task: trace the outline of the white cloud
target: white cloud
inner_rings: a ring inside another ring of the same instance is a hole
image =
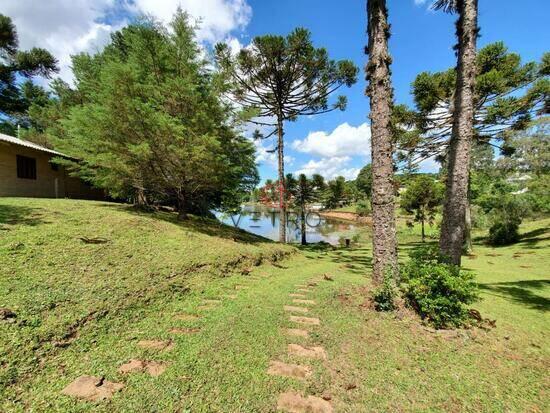
[[[436,161],[433,157],[429,157],[431,158],[426,159],[419,163],[419,168],[421,172],[430,173],[437,173],[441,167],[440,163]]]
[[[270,147],[266,146],[263,141],[259,140],[254,140],[254,144],[256,148],[256,162],[260,164],[266,164],[270,166],[275,169],[279,168],[278,167],[278,156],[276,152],[268,152],[274,148],[274,146]],[[285,155],[284,158],[285,168],[294,164],[295,158],[289,155]]]
[[[426,0],[414,0],[415,5],[420,6],[426,3],[428,1]]]
[[[21,48],[43,47],[50,51],[58,60],[61,71],[60,76],[66,80],[72,80],[72,75],[70,69],[70,55],[85,51],[91,51],[102,48],[108,41],[110,33],[121,27],[99,22],[101,18],[115,5],[115,0],[96,0],[92,2],[88,0],[50,0],[46,1],[24,0],[0,0],[0,8],[4,14],[12,18],[17,29]]]
[[[348,180],[356,178],[360,170],[359,168],[345,168],[351,160],[351,156],[339,156],[335,157],[323,158],[317,161],[313,160],[309,161],[294,173],[297,175],[302,173],[308,176],[315,174],[319,174],[323,176],[327,179],[332,179],[338,176],[343,176]]]
[[[353,156],[359,155],[367,157],[370,155],[370,140],[371,134],[370,127],[366,122],[356,127],[351,126],[347,123],[342,123],[330,133],[323,131],[310,132],[308,136],[302,140],[296,140],[292,142],[291,147],[300,152],[316,155],[328,158],[334,157]]]
[[[252,14],[252,10],[245,0],[134,0],[129,9],[135,12],[153,15],[165,23],[170,22],[176,9],[180,7],[196,19],[200,19],[200,28],[198,34],[199,40],[212,43],[224,40],[231,31],[244,28],[249,22]]]
[[[187,11],[193,18],[201,20],[198,36],[200,41],[211,43],[229,39],[233,49],[240,47],[238,40],[230,36],[232,31],[244,28],[250,20],[253,11],[245,0],[42,0],[0,0],[0,9],[2,13],[12,18],[17,28],[21,48],[42,47],[47,49],[58,59],[60,68],[60,77],[67,81],[73,80],[70,65],[70,56],[82,52],[95,52],[102,49],[110,39],[110,34],[128,24],[128,20],[119,16],[150,14],[165,23],[170,21],[178,6]],[[109,15],[109,24],[105,21]]]

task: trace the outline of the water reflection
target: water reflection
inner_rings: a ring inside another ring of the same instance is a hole
[[[243,206],[241,213],[233,215],[215,213],[218,219],[228,225],[238,227],[252,233],[277,241],[279,236],[279,212],[275,209],[257,206]],[[358,225],[330,219],[322,217],[316,212],[310,212],[306,217],[306,237],[308,243],[314,243],[324,241],[336,246],[342,238],[353,236],[358,226]],[[293,212],[289,212],[287,221],[287,242],[299,243],[301,239],[300,224],[299,215]]]

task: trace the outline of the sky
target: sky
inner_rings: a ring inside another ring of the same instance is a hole
[[[71,82],[70,55],[81,52],[97,53],[109,40],[110,34],[128,24],[140,14],[150,14],[167,23],[178,5],[202,22],[197,39],[208,48],[217,42],[226,41],[235,49],[247,46],[254,36],[269,34],[286,35],[296,27],[305,27],[311,31],[314,46],[326,48],[332,59],[350,59],[361,69],[358,81],[353,87],[339,90],[349,98],[346,111],[301,118],[285,125],[285,172],[313,174],[319,173],[330,179],[340,175],[352,180],[364,165],[370,162],[370,132],[368,115],[369,105],[364,93],[365,85],[364,76],[366,33],[365,0],[64,0],[0,0],[0,13],[10,16],[18,28],[20,46],[24,49],[36,46],[49,49],[59,61],[61,69],[59,76]],[[431,0],[388,0],[391,27],[390,52],[393,58],[392,79],[396,103],[412,104],[410,84],[419,72],[444,70],[457,64],[454,52],[454,16],[430,10]],[[550,2],[546,0],[479,0],[480,47],[496,41],[504,41],[511,51],[519,53],[524,61],[539,60],[550,44]],[[277,178],[276,157],[267,151],[274,148],[274,142],[270,139],[255,143],[261,179]],[[428,159],[421,167],[422,171],[437,171],[438,164]]]

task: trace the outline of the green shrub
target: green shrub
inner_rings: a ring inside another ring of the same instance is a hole
[[[393,311],[396,307],[396,303],[395,303],[398,292],[391,271],[387,271],[384,276],[383,282],[381,286],[374,290],[373,297],[376,311]]]
[[[402,289],[407,303],[418,312],[421,317],[437,328],[459,327],[467,322],[469,315],[466,305],[475,301],[477,297],[477,288],[472,274],[462,270],[457,266],[445,262],[434,247],[420,249],[411,253],[411,260],[403,266],[401,274],[403,282]]]
[[[515,195],[510,195],[502,198],[499,206],[492,211],[492,224],[489,230],[488,243],[495,246],[512,244],[518,241],[520,237],[518,231],[523,217],[529,213],[529,207],[525,200]]]
[[[369,200],[367,199],[362,199],[357,202],[356,209],[356,213],[360,216],[362,217],[370,215],[371,211],[371,205]]]
[[[518,242],[520,238],[519,233],[519,225],[521,221],[516,221],[505,220],[496,222],[491,226],[489,230],[488,243],[493,246],[499,246],[512,244]]]

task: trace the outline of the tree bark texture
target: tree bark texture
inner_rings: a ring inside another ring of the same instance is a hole
[[[285,190],[284,159],[284,140],[283,121],[280,115],[277,122],[278,142],[278,165],[279,187],[279,241],[282,243],[286,243],[286,217]]]
[[[397,277],[397,248],[394,203],[393,164],[393,148],[391,126],[392,92],[390,67],[391,59],[388,49],[389,28],[388,21],[388,14],[385,0],[367,0],[368,30],[368,44],[367,51],[369,58],[366,69],[368,85],[366,93],[370,98],[371,137],[372,147],[372,164],[373,184],[372,188],[373,226],[373,279],[377,282],[381,282],[386,271],[391,271],[393,275]]]
[[[465,233],[466,210],[468,206],[468,186],[471,142],[473,137],[474,107],[474,94],[476,67],[476,41],[478,32],[477,23],[477,0],[458,0],[457,5],[459,16],[457,23],[458,54],[456,88],[454,98],[453,126],[450,141],[446,190],[439,245],[441,253],[448,258],[450,262],[456,265],[460,265]]]

